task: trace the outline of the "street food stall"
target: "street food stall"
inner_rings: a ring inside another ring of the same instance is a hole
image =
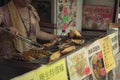
[[[35,47],[27,51],[21,52],[23,53],[17,52],[11,56],[0,56],[0,80],[118,80],[120,79],[119,62],[119,44],[118,29],[112,29],[114,28],[109,29],[106,23],[103,25],[101,30],[99,30],[100,26],[96,21],[97,18],[93,15],[91,17],[90,13],[88,17],[86,13],[91,10],[92,7],[92,11],[99,10],[97,9],[101,9],[104,11],[109,12],[109,17],[106,13],[99,16],[106,15],[104,19],[110,17],[109,19],[113,18],[111,17],[112,13],[108,11],[113,11],[113,7],[108,7],[104,6],[104,7],[92,5],[86,5],[84,8],[84,15],[86,15],[86,16],[82,16],[82,7],[83,1],[81,0],[53,0],[53,4],[51,1],[45,0],[36,0],[33,4],[38,10],[41,4],[48,8],[49,5],[49,9],[54,7],[54,11],[53,9],[49,14],[54,14],[49,16],[50,19],[47,18],[51,23],[47,24],[43,22],[40,22],[41,26],[43,30],[47,30],[50,33],[56,34],[60,36],[58,39],[52,41],[52,42],[48,41],[48,42],[39,43],[32,41],[31,40],[20,35],[17,36],[17,38],[27,43],[28,44],[30,44]],[[82,20],[81,22],[82,17],[87,21],[88,18],[92,18],[97,24],[97,28],[93,29],[86,29],[90,27],[93,28],[96,26],[94,24],[89,26],[88,24],[84,23],[85,29],[81,29],[82,23],[81,25]],[[4,30],[8,33],[10,33],[8,29]],[[48,27],[49,25],[50,24],[50,27]]]

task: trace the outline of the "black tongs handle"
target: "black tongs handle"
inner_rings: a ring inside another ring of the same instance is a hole
[[[6,27],[4,27],[3,31],[10,33],[10,29]]]

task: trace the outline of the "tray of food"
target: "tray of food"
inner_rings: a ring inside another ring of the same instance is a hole
[[[49,58],[49,57],[52,53],[50,51],[42,50],[32,49],[28,51],[24,51],[23,53],[18,53],[14,55],[13,55],[12,59],[14,59],[20,61],[24,61],[30,63],[40,63],[44,64],[48,62]]]
[[[54,61],[60,58],[60,57],[72,52],[73,51],[75,51],[78,47],[84,43],[85,39],[81,38],[81,36],[79,32],[75,31],[73,31],[71,30],[68,34],[68,36],[62,36],[58,39],[57,39],[52,42],[40,45],[40,48],[32,49],[28,51],[25,51],[22,53],[15,54],[12,59],[15,59],[21,61],[25,61],[29,63],[33,63],[46,64],[52,61]]]

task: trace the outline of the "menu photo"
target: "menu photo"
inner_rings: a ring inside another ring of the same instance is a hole
[[[68,56],[67,57],[67,63],[68,71],[70,79],[71,80],[80,80],[85,78],[91,74],[90,66],[89,63],[88,58],[88,54],[85,48],[83,48],[79,50]]]

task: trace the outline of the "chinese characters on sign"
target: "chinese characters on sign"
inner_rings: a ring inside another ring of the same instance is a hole
[[[103,58],[105,69],[107,73],[112,70],[115,66],[115,62],[112,49],[112,44],[111,46],[110,42],[111,44],[109,36],[107,36],[101,39],[100,40],[102,50],[103,56]]]
[[[40,68],[36,70],[37,74],[38,80],[69,80],[67,79],[67,75],[66,68],[65,59],[62,59],[52,64],[43,66],[44,67],[40,67]]]
[[[90,57],[95,54],[101,51],[101,49],[100,44],[98,39],[97,41],[96,41],[91,44],[87,46],[86,47],[87,51],[88,49],[88,53],[89,57]]]
[[[22,75],[14,78],[10,80],[68,80],[66,69],[65,59],[62,59],[52,64],[46,65],[41,67],[37,69]]]

